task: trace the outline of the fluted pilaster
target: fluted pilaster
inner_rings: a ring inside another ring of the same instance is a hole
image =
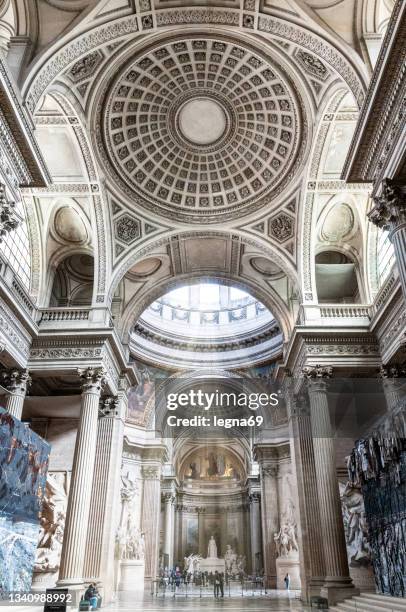
[[[79,585],[83,582],[84,574],[85,546],[87,538],[97,439],[99,402],[101,391],[105,381],[105,372],[100,369],[87,368],[79,371],[82,381],[82,397],[80,418],[76,440],[70,489],[60,566],[59,585]]]
[[[27,370],[10,369],[1,371],[1,384],[9,393],[6,402],[6,410],[13,416],[20,420],[21,420],[22,416],[25,397],[28,389],[31,383],[31,378]]]
[[[160,508],[160,466],[145,466],[141,469],[144,480],[142,512],[142,531],[145,535],[145,577],[148,579],[153,579],[157,576],[159,555],[159,530]]]
[[[250,512],[251,556],[251,567],[253,573],[261,571],[260,563],[261,561],[261,515],[260,504],[261,497],[258,492],[251,493],[249,498],[250,504]]]
[[[302,395],[297,396],[291,392],[288,396],[290,436],[291,436],[292,457],[296,470],[301,528],[301,560],[306,581],[305,587],[309,600],[311,595],[318,594],[324,582],[325,571],[322,538],[320,531],[321,522],[319,508],[312,432],[310,412],[307,398]]]
[[[274,539],[274,534],[279,531],[278,483],[277,485],[278,465],[267,460],[260,460],[261,486],[261,498],[262,510],[261,514],[262,522],[263,553],[264,571],[268,588],[276,588],[277,577],[276,572],[276,551]]]
[[[167,555],[167,564],[170,569],[173,565],[173,553],[174,531],[174,502],[175,498],[172,493],[163,493],[164,511],[164,544],[163,551],[164,555]]]
[[[111,569],[111,563],[114,556],[115,538],[119,516],[120,492],[120,473],[123,439],[124,421],[127,403],[126,393],[122,392],[116,397],[105,397],[100,401],[95,466],[93,482],[88,534],[87,538],[84,574],[87,580],[100,581],[103,585],[105,602],[111,599],[114,585]]]

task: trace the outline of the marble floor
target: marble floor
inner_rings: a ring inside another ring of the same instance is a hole
[[[253,594],[248,595],[234,594],[229,596],[225,592],[225,598],[216,599],[206,594],[201,597],[197,596],[173,595],[168,593],[164,596],[152,596],[148,593],[142,598],[128,594],[122,594],[116,602],[103,609],[110,612],[131,612],[135,610],[141,610],[145,612],[210,612],[218,610],[225,612],[269,612],[273,611],[284,612],[302,612],[310,610],[308,606],[304,606],[296,594],[291,592],[289,597],[285,591],[270,591],[266,595]]]
[[[107,606],[103,606],[102,610],[106,612],[212,612],[220,611],[225,612],[310,612],[311,608],[305,605],[300,601],[298,593],[292,592],[288,594],[284,591],[270,591],[266,595],[257,593],[252,594],[230,593],[230,597],[226,592],[224,598],[216,599],[207,592],[201,597],[195,594],[190,595],[178,594],[174,597],[169,591],[166,595],[152,596],[149,592],[141,596],[135,593],[123,593],[118,596],[117,601]],[[12,612],[43,612],[43,607],[22,607],[0,606],[0,610]],[[77,611],[77,607],[70,607],[69,612]]]

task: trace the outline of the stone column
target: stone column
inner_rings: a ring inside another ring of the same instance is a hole
[[[259,492],[252,492],[249,497],[250,505],[250,523],[251,545],[251,566],[253,574],[261,570],[260,564],[261,564],[261,516],[260,503],[261,497]]]
[[[168,568],[173,568],[173,557],[174,529],[174,502],[175,498],[172,492],[166,492],[163,494],[164,510],[164,543],[163,552],[168,558]]]
[[[320,529],[321,520],[319,511],[315,464],[311,423],[308,399],[303,395],[294,395],[292,389],[287,392],[288,413],[292,463],[295,469],[298,494],[300,521],[299,539],[302,589],[309,602],[312,595],[320,595],[320,591],[324,583],[325,574],[322,535]]]
[[[279,532],[279,513],[278,490],[278,483],[277,479],[278,471],[277,456],[273,448],[262,445],[254,449],[255,458],[258,462],[260,467],[261,487],[261,507],[263,554],[264,571],[266,580],[266,586],[269,588],[276,588],[277,583],[276,564],[276,548],[274,539],[274,535]]]
[[[307,380],[310,406],[316,478],[320,516],[320,528],[323,544],[325,577],[325,581],[320,594],[328,599],[330,606],[355,594],[356,590],[350,578],[342,513],[338,482],[337,478],[335,449],[328,404],[327,387],[328,380],[332,375],[332,368],[327,366],[304,367],[303,374]]]
[[[142,468],[142,473],[144,480],[143,491],[142,514],[141,529],[145,536],[145,578],[151,580],[156,578],[158,570],[159,553],[160,509],[160,467],[156,465],[147,465]]]
[[[182,515],[181,506],[175,502],[174,510],[175,522],[174,547],[175,552],[174,553],[174,564],[179,564],[182,556],[181,545],[181,531]]]
[[[382,183],[382,191],[380,196],[375,198],[375,205],[368,215],[370,221],[379,227],[388,230],[390,238],[393,244],[403,293],[406,300],[406,185],[402,184],[390,179],[385,179]]]
[[[112,599],[114,588],[114,573],[110,570],[114,561],[115,541],[118,526],[120,509],[120,492],[121,480],[120,475],[123,441],[124,424],[127,407],[127,396],[125,390],[120,390],[117,397],[105,397],[100,401],[95,466],[92,490],[89,525],[87,539],[84,572],[86,580],[99,582],[103,590],[103,597],[106,604]]]
[[[23,411],[24,402],[27,390],[31,383],[31,378],[27,370],[10,369],[12,370],[3,370],[1,373],[1,384],[9,393],[6,402],[6,409],[11,415],[20,420],[21,420]]]
[[[204,522],[204,518],[205,508],[200,506],[198,509],[198,550],[199,554],[203,557],[207,557],[207,552],[205,538]]]
[[[96,452],[98,421],[99,401],[102,388],[105,382],[105,372],[101,369],[89,368],[79,371],[82,381],[82,393],[81,412],[76,440],[64,536],[62,550],[58,586],[70,586],[74,591],[82,588],[84,575],[85,548],[88,529],[93,478]]]

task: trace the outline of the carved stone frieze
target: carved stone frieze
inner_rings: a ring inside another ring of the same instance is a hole
[[[282,243],[285,242],[294,236],[294,229],[295,223],[294,218],[284,213],[281,213],[270,219],[269,226],[269,232],[270,236],[276,239],[277,241]]]
[[[85,56],[79,60],[69,69],[68,74],[74,82],[78,82],[87,78],[93,75],[105,57],[103,55],[98,49]]]
[[[298,50],[295,56],[299,61],[306,71],[313,76],[323,81],[329,76],[329,72],[323,62],[315,56],[303,50]]]
[[[130,244],[141,237],[141,224],[139,220],[131,215],[128,214],[124,214],[115,221],[115,234],[118,239],[127,244]]]

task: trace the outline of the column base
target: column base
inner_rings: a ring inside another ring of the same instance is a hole
[[[277,579],[277,586],[278,590],[286,590],[286,586],[284,580],[287,573],[290,577],[290,590],[301,590],[300,568],[300,564],[298,556],[295,558],[283,557],[279,557],[276,559]]]
[[[306,577],[306,587],[305,592],[306,602],[309,603],[311,602],[311,598],[315,596],[321,596],[321,590],[325,582],[325,577]]]
[[[329,606],[334,605],[359,594],[360,592],[353,584],[351,578],[341,578],[327,577],[320,592],[320,596],[326,598],[328,601]]]
[[[64,588],[68,589],[69,593],[72,597],[71,606],[75,606],[78,607],[81,599],[84,594],[88,584],[82,580],[76,579],[62,579],[57,581],[56,588]]]
[[[118,588],[119,591],[125,591],[140,592],[144,591],[144,576],[145,570],[144,561],[140,560],[122,560],[120,566],[121,573]]]

